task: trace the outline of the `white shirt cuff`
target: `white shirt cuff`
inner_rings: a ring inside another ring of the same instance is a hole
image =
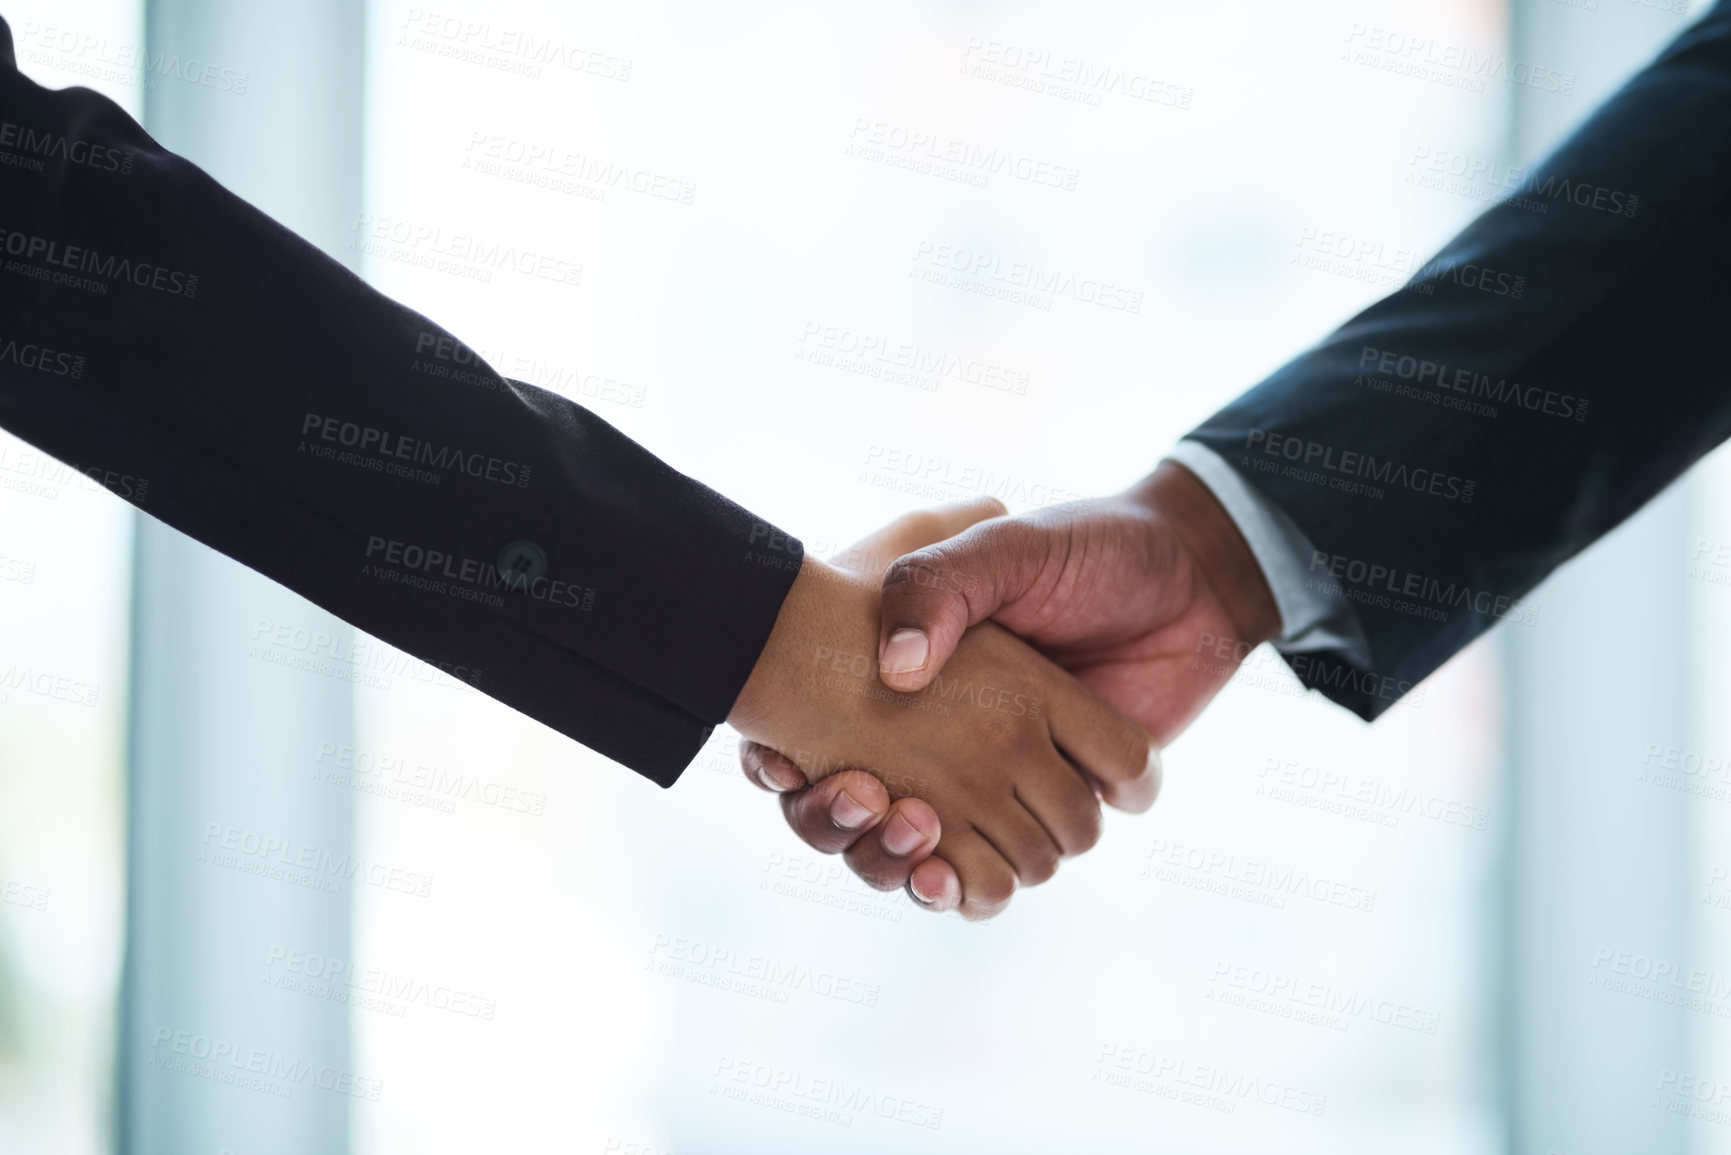
[[[1307,570],[1315,547],[1284,512],[1249,485],[1240,474],[1211,449],[1197,441],[1180,441],[1166,456],[1193,472],[1222,504],[1249,545],[1267,581],[1281,616],[1281,631],[1274,643],[1277,649],[1290,652],[1339,650],[1356,666],[1370,668],[1369,646],[1358,618],[1334,581],[1314,581]]]

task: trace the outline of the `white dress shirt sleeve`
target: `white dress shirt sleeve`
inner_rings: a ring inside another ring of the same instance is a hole
[[[1263,571],[1280,613],[1281,629],[1273,644],[1284,652],[1339,650],[1353,664],[1366,669],[1370,664],[1369,647],[1360,623],[1336,582],[1312,578],[1308,570],[1314,547],[1290,517],[1250,486],[1237,471],[1212,450],[1197,441],[1184,440],[1172,448],[1167,457],[1193,472],[1210,490],[1233,519]]]

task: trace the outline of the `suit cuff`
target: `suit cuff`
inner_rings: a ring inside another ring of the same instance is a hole
[[[1210,490],[1236,524],[1263,572],[1279,611],[1282,626],[1274,644],[1282,652],[1336,651],[1362,669],[1370,666],[1368,640],[1340,585],[1326,575],[1311,576],[1309,563],[1316,550],[1303,532],[1281,509],[1251,487],[1224,459],[1199,441],[1183,439],[1166,456],[1191,471]]]

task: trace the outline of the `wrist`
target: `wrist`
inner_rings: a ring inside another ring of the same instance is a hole
[[[745,736],[791,753],[784,744],[817,740],[845,714],[845,704],[822,690],[826,680],[820,676],[840,658],[851,668],[860,661],[870,660],[869,676],[875,680],[878,615],[875,586],[867,586],[860,578],[807,555],[781,606],[774,628],[727,717],[728,724]]]
[[[1281,624],[1280,613],[1267,580],[1251,548],[1229,513],[1205,484],[1188,469],[1174,461],[1163,461],[1150,476],[1130,489],[1128,496],[1167,524],[1189,552],[1233,624],[1239,641],[1254,646],[1277,637]]]

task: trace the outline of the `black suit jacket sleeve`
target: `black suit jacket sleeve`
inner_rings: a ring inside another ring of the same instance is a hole
[[[456,365],[463,347],[430,321],[385,297],[153,140],[115,104],[85,89],[45,90],[17,72],[10,32],[0,21],[0,425],[178,529],[274,579],[351,623],[665,785],[671,784],[731,707],[771,630],[801,561],[801,545],[661,462],[591,413],[557,395],[501,377],[482,364]]]
[[[1502,617],[1552,570],[1625,519],[1731,433],[1731,8],[1724,0],[1595,113],[1582,128],[1398,290],[1222,410],[1190,435],[1216,451],[1297,524],[1315,545],[1306,579],[1340,589],[1354,607],[1370,647],[1368,672],[1338,653],[1288,655],[1302,680],[1369,719]]]

